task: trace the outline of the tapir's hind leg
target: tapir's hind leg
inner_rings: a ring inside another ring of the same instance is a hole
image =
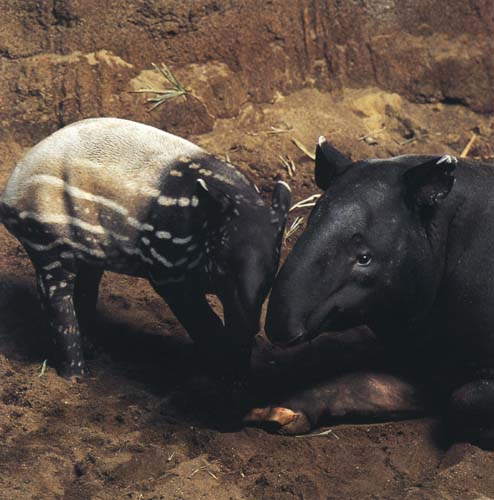
[[[494,450],[494,379],[480,379],[464,385],[454,391],[451,397],[449,411],[447,415],[447,423],[452,436],[456,440],[462,440],[470,442],[486,449]]]
[[[103,269],[95,268],[88,266],[84,266],[78,270],[74,285],[74,305],[78,321],[82,334],[85,352],[90,354],[93,350],[93,345],[91,341],[91,336],[94,332],[96,316],[95,317],[99,286],[103,275]]]
[[[329,418],[356,417],[372,419],[393,418],[403,418],[420,414],[423,410],[420,393],[414,386],[393,375],[381,373],[360,372],[344,375],[301,392],[279,405],[251,410],[243,420],[248,424],[260,424],[265,423],[278,425],[277,431],[284,434],[299,434],[307,432],[318,425],[321,421]]]
[[[36,266],[38,289],[44,310],[55,340],[58,358],[56,364],[61,375],[65,377],[78,377],[84,375],[85,367],[81,342],[81,337],[73,300],[75,281],[76,274],[60,266],[47,270],[40,266]]]

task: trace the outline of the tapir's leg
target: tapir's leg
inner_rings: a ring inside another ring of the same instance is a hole
[[[56,342],[58,358],[57,366],[61,375],[65,377],[75,377],[82,376],[85,371],[85,366],[82,349],[81,338],[73,301],[75,273],[66,270],[61,266],[47,272],[37,267],[37,280],[43,306]]]
[[[487,449],[494,450],[494,379],[480,379],[462,386],[454,391],[451,397],[449,411],[447,415],[447,423],[454,439],[468,441],[481,447]]]
[[[307,432],[318,425],[321,421],[329,418],[356,417],[372,419],[406,417],[420,414],[423,408],[419,391],[414,386],[395,376],[383,373],[359,372],[341,376],[296,394],[288,400],[279,405],[265,408],[257,408],[250,411],[244,419],[245,423],[273,423],[279,426],[278,432],[285,434],[299,434]]]
[[[199,351],[209,358],[213,355],[220,344],[224,334],[224,327],[220,319],[211,308],[206,299],[205,294],[196,289],[180,284],[172,284],[174,285],[161,286],[153,285],[158,293],[161,295],[172,311],[194,341]]]
[[[93,332],[95,321],[95,314],[98,297],[98,291],[100,282],[103,275],[103,270],[101,269],[86,266],[79,270],[75,279],[74,290],[74,305],[79,325],[82,333],[85,350],[90,352],[93,347],[89,337]]]

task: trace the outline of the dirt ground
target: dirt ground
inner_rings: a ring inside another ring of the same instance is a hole
[[[294,142],[294,138],[312,152],[321,133],[352,159],[419,153],[460,154],[475,133],[469,157],[494,162],[493,15],[491,0],[382,0],[350,2],[335,0],[227,0],[106,0],[103,7],[99,0],[0,0],[0,105],[0,188],[4,185],[17,160],[31,146],[61,126],[85,117],[110,115],[142,121],[187,137],[219,156],[226,156],[256,182],[267,199],[276,180],[285,179],[293,188],[293,203],[318,192],[313,180],[313,163]],[[401,422],[340,424],[322,429],[332,431],[320,436],[284,437],[253,428],[246,428],[213,412],[205,414],[199,404],[179,419],[166,412],[167,396],[197,373],[198,364],[189,338],[162,301],[144,280],[108,274],[103,280],[95,334],[96,354],[88,363],[92,374],[80,383],[65,381],[50,366],[49,351],[29,260],[14,238],[0,226],[0,500],[338,500],[342,499],[477,500],[494,499],[494,454],[465,443],[447,446],[442,438],[440,419],[434,416]],[[340,371],[354,357],[364,355],[367,343],[353,344],[362,332],[323,336],[314,343],[288,350],[274,349],[260,331],[252,361],[256,384],[289,388],[291,384]],[[143,98],[128,91],[165,84],[151,69],[151,62],[167,61],[192,94],[149,112]],[[297,171],[290,177],[279,156],[293,160]],[[307,217],[307,208],[291,212],[289,227],[297,217]],[[301,228],[284,245],[285,256],[300,233]]]
[[[494,499],[494,454],[464,443],[445,448],[440,439],[440,421],[434,417],[400,422],[336,426],[325,436],[299,438],[275,436],[260,429],[218,426],[201,420],[193,411],[187,419],[171,419],[162,413],[162,402],[169,392],[196,372],[196,362],[187,335],[144,280],[113,275],[106,276],[102,286],[97,354],[90,364],[91,376],[79,384],[60,379],[50,366],[39,376],[47,349],[29,261],[14,239],[2,228],[0,271],[0,371],[1,375],[0,424],[3,445],[0,451],[0,500],[51,499],[214,500],[369,499]],[[268,193],[275,179],[284,178],[294,187],[294,202],[317,191],[312,179],[312,162],[291,142],[294,137],[311,149],[322,130],[354,158],[418,152],[461,152],[475,126],[481,133],[470,153],[474,156],[492,157],[492,118],[476,114],[460,105],[411,104],[397,95],[374,89],[346,91],[337,96],[311,89],[297,92],[268,105],[246,105],[239,118],[219,120],[212,132],[192,138],[217,154],[227,154]],[[290,353],[271,347],[261,333],[254,358],[255,369],[268,376],[280,368],[302,376],[314,367],[331,363],[320,348],[299,348]],[[287,155],[296,163],[296,175],[291,179],[280,162],[279,155]],[[375,140],[374,146],[358,139],[370,131]],[[20,147],[10,155],[11,165],[22,152]],[[272,127],[290,130],[272,135]],[[308,213],[301,209],[292,217]]]

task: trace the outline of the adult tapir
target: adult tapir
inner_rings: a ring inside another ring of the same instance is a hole
[[[31,149],[15,168],[0,199],[0,212],[3,223],[22,243],[35,267],[39,293],[58,347],[57,369],[65,377],[82,376],[85,370],[79,323],[84,324],[94,311],[100,279],[105,270],[148,278],[155,289],[164,299],[209,361],[210,366],[220,372],[243,374],[247,371],[253,337],[257,333],[262,303],[268,293],[278,265],[280,248],[290,199],[289,186],[279,182],[274,189],[271,206],[265,205],[256,186],[234,167],[186,140],[146,125],[114,118],[95,118],[81,121],[59,130]],[[211,309],[206,299],[206,293],[217,294],[224,307],[224,324]]]
[[[301,393],[280,406],[253,410],[246,420],[275,420],[287,434],[308,431],[322,416],[377,415],[403,415],[418,408],[415,388],[397,377],[401,365],[408,367],[426,383],[443,378],[442,388],[447,394],[442,405],[450,431],[459,439],[466,439],[486,447],[494,447],[494,169],[492,165],[448,156],[400,156],[385,160],[377,159],[353,162],[321,138],[316,150],[315,181],[325,192],[311,213],[305,230],[290,253],[274,283],[267,314],[266,331],[268,337],[274,344],[287,345],[312,339],[325,331],[343,330],[361,324],[369,325],[385,347],[396,372],[367,372],[348,374]]]

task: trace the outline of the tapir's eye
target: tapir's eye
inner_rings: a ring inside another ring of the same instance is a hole
[[[372,257],[370,253],[362,253],[364,254],[360,254],[357,258],[357,264],[360,266],[367,266],[371,263],[372,259]]]

